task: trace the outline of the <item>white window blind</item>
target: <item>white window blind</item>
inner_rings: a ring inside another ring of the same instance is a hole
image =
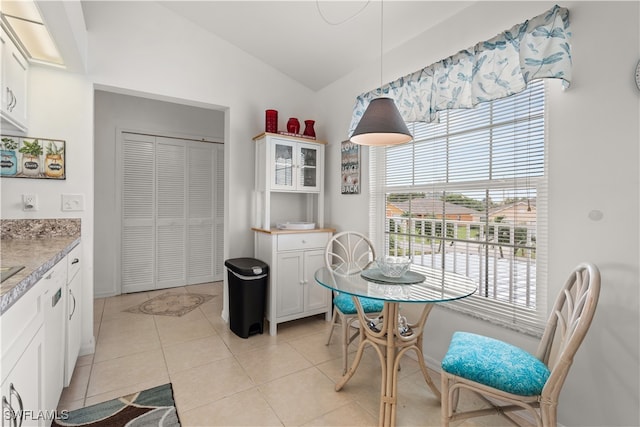
[[[415,268],[429,268],[465,275],[477,284],[478,290],[473,297],[442,305],[530,334],[539,335],[546,320],[546,214],[547,199],[545,142],[544,83],[539,80],[531,83],[525,91],[507,98],[479,104],[476,108],[443,111],[437,123],[417,123],[410,125],[414,139],[413,143],[371,150],[371,211],[376,224],[371,236],[391,255],[412,255]]]

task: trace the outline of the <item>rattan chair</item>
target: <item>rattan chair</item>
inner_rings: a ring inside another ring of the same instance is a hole
[[[346,231],[335,234],[328,243],[325,250],[325,261],[326,267],[333,270],[342,265],[349,264],[351,273],[362,271],[370,265],[375,259],[375,250],[369,239],[361,233],[350,231]],[[329,329],[326,344],[330,344],[334,328],[339,325],[341,326],[343,363],[343,375],[347,372],[348,362],[348,347],[357,337],[361,336],[360,325],[356,322],[358,318],[356,308],[351,295],[334,292],[333,299],[334,308],[331,325]],[[382,310],[384,305],[383,301],[359,297],[358,298],[364,313],[378,315]]]
[[[556,426],[558,398],[576,353],[591,324],[599,297],[600,287],[600,274],[598,268],[590,263],[581,263],[571,274],[557,298],[535,355],[507,343],[491,338],[464,332],[455,332],[447,352],[441,363],[441,389],[442,393],[441,426],[448,426],[450,421],[499,413],[514,421],[506,412],[527,410],[533,417],[537,426]],[[466,389],[477,393],[489,404],[488,408],[457,412],[457,406],[460,389]]]

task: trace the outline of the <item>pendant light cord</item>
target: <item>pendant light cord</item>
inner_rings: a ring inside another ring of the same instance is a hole
[[[324,22],[330,25],[335,26],[341,25],[351,20],[360,15],[371,2],[371,0],[367,0],[366,2],[357,12],[341,21],[333,22],[328,20],[326,16],[323,13],[320,7],[320,0],[316,0],[315,2],[317,10],[320,16]],[[380,0],[381,7],[380,12],[380,85],[382,88],[383,82],[383,43],[384,11],[384,1]]]
[[[383,43],[384,13],[384,1],[382,0],[379,2],[381,3],[380,22],[380,87],[382,87],[383,83]]]
[[[319,3],[320,0],[316,0],[315,4],[319,14],[321,17],[327,24],[337,26],[337,25],[341,25],[353,19],[362,13],[366,7],[370,4],[371,0],[367,0],[363,7],[354,14],[352,16],[348,17],[341,21],[336,22],[332,22],[328,20],[322,12]]]

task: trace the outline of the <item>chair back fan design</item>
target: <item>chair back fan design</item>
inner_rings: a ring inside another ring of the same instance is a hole
[[[367,268],[375,259],[375,250],[370,240],[364,235],[358,232],[350,231],[343,231],[335,234],[329,241],[325,249],[325,261],[326,267],[334,272],[334,274],[345,275],[358,273]],[[358,318],[356,304],[356,299],[366,314],[378,315],[383,309],[384,305],[383,301],[360,297],[353,297],[347,294],[334,292],[333,304],[334,308],[331,324],[328,330],[326,345],[330,344],[334,328],[339,325],[341,329],[341,340],[343,368],[343,375],[347,373],[348,359],[348,346],[357,338],[363,339],[362,326],[356,321]]]
[[[325,261],[327,268],[334,269],[337,265],[350,263],[361,271],[367,268],[370,263],[375,260],[375,250],[372,244],[368,238],[359,232],[347,231],[335,234],[329,242],[326,248],[325,255]]]
[[[557,426],[557,409],[559,396],[577,351],[583,341],[592,322],[599,297],[601,282],[599,269],[593,264],[585,262],[578,265],[572,272],[557,296],[535,354],[531,354],[508,343],[491,338],[465,332],[455,332],[448,350],[441,364],[442,405],[441,412],[441,426],[446,427],[452,421],[498,413],[514,421],[507,413],[511,411],[527,410],[533,416],[538,427]],[[480,396],[488,405],[484,408],[457,411],[459,389],[470,390]],[[490,360],[485,359],[489,353]]]
[[[598,270],[593,264],[583,263],[577,267],[567,280],[556,300],[537,350],[536,357],[545,363],[549,368],[551,373],[542,392],[542,396],[553,396],[556,401],[571,366],[577,350],[583,341],[592,322],[599,297],[600,287],[600,274]]]

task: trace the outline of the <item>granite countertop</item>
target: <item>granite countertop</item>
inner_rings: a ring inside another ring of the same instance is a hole
[[[56,264],[61,260],[75,247],[80,243],[80,237],[55,237],[26,240],[0,240],[1,260],[2,267],[19,266],[24,266],[24,268],[0,284],[0,316],[22,296]]]
[[[0,239],[0,263],[2,267],[24,266],[25,267],[0,284],[0,316],[6,311],[56,264],[63,259],[74,248],[80,243],[79,222],[70,225],[62,220],[2,220],[2,239]],[[49,232],[52,228],[61,232]],[[42,232],[46,227],[50,230]]]

